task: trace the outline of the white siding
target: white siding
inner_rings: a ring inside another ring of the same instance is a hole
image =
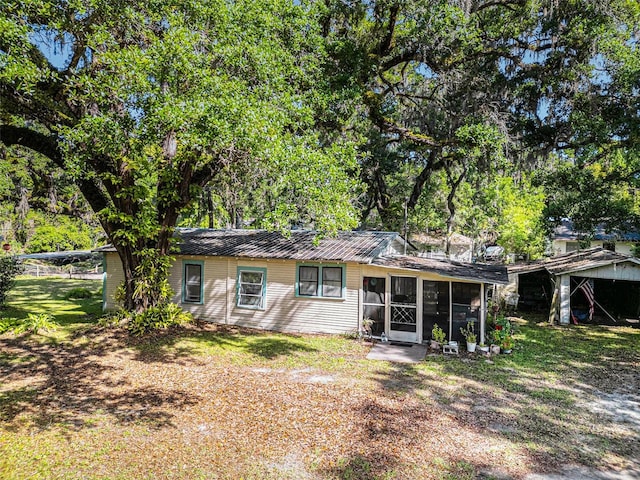
[[[200,319],[220,323],[270,330],[293,332],[323,333],[344,333],[355,332],[358,327],[358,320],[360,277],[360,267],[356,264],[346,264],[346,293],[344,299],[310,298],[296,297],[295,292],[296,269],[297,263],[293,261],[272,260],[268,261],[225,258],[197,257],[178,257],[171,272],[170,283],[176,293],[174,301]],[[265,305],[264,309],[243,308],[236,305],[237,277],[238,267],[265,268],[267,281]],[[202,305],[186,304],[182,303],[182,268],[184,260],[204,261],[203,277],[204,285],[204,300]]]
[[[224,324],[227,312],[226,300],[228,283],[228,263],[226,259],[214,258],[193,257],[179,256],[171,269],[169,281],[171,288],[175,293],[173,301],[181,306],[183,310],[191,312],[195,317],[206,319]],[[183,284],[183,267],[185,261],[203,262],[202,278],[203,284],[203,304],[184,303],[182,294]]]
[[[588,270],[574,272],[570,275],[588,278],[609,279],[633,281],[640,281],[640,265],[630,262],[623,262],[625,263],[613,264]]]
[[[345,298],[339,299],[312,297],[297,297],[295,290],[297,262],[290,260],[257,260],[213,257],[196,257],[178,256],[170,272],[170,284],[175,293],[173,301],[200,319],[217,323],[235,325],[275,331],[314,333],[352,333],[358,331],[361,314],[360,296],[363,276],[387,277],[391,275],[410,276],[423,280],[462,281],[430,273],[350,263],[342,264],[345,268]],[[264,309],[241,308],[236,305],[237,278],[238,267],[265,268],[267,285]],[[184,303],[182,299],[183,277],[183,266],[185,261],[203,262],[203,302],[199,304]],[[117,253],[107,253],[105,262],[107,274],[105,289],[106,308],[112,309],[116,306],[113,296],[118,286],[123,280],[122,268]],[[418,286],[418,298],[421,299],[421,282]],[[417,317],[421,318],[421,301]]]
[[[313,297],[296,297],[295,286],[297,262],[293,261],[279,261],[263,262],[237,261],[236,266],[249,266],[266,268],[267,281],[266,306],[265,310],[255,310],[236,307],[235,295],[231,298],[229,322],[239,325],[278,331],[301,332],[346,333],[356,331],[358,326],[359,265],[355,264],[346,264],[346,286],[344,299],[333,299]],[[234,267],[232,283],[234,294],[236,286],[236,267]]]

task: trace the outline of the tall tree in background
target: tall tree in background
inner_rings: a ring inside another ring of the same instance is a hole
[[[353,151],[347,144],[322,142],[312,130],[313,108],[323,93],[315,89],[318,62],[322,59],[321,42],[314,23],[303,6],[280,0],[134,2],[126,0],[94,0],[63,2],[6,0],[0,12],[0,141],[7,146],[16,145],[42,154],[73,177],[118,252],[124,269],[124,307],[139,312],[162,301],[172,236],[179,217],[198,192],[222,171],[237,165],[275,174],[274,188],[288,192],[269,214],[265,225],[285,229],[293,218],[304,218],[322,231],[355,225],[355,211],[349,206],[355,184],[346,173],[355,166]]]
[[[338,97],[333,105],[335,112],[353,111],[353,129],[369,140],[363,152],[362,175],[367,187],[363,220],[398,229],[405,202],[410,212],[416,208],[434,173],[445,170],[450,194],[448,231],[455,221],[455,193],[471,171],[508,176],[523,168],[536,169],[552,151],[585,153],[633,144],[637,133],[638,98],[637,91],[637,30],[640,23],[638,3],[624,0],[528,0],[354,1],[348,2],[327,0],[323,24],[334,61],[330,66],[332,77],[350,96]],[[506,157],[513,166],[504,169],[496,159]]]

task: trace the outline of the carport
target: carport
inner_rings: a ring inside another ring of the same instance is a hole
[[[511,282],[515,282],[520,301],[518,308],[524,310],[545,311],[549,312],[549,320],[561,324],[578,323],[637,324],[640,317],[640,259],[603,249],[599,247],[570,253],[539,261],[510,266],[508,270]]]

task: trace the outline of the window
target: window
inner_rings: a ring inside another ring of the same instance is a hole
[[[324,267],[322,270],[322,296],[324,297],[341,298],[342,294],[342,267]]]
[[[266,285],[266,269],[246,267],[238,267],[237,294],[237,306],[240,307],[256,309],[265,309]]]
[[[298,294],[302,296],[318,296],[318,287],[319,267],[309,266],[300,266],[298,271],[299,273]]]
[[[194,261],[190,262],[184,262],[183,267],[183,303],[190,303],[203,304],[203,284],[202,279],[203,263]]]
[[[580,246],[578,241],[567,241],[565,251],[566,253],[578,251]]]
[[[299,265],[297,271],[297,285],[296,294],[299,296],[331,298],[344,298],[345,272],[344,266],[334,265]]]

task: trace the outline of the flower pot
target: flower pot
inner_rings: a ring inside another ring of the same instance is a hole
[[[512,349],[503,349],[502,348],[501,353],[506,354],[510,354],[512,353]]]
[[[500,352],[500,346],[498,345],[491,345],[490,350],[492,354],[499,354]]]
[[[475,352],[477,344],[475,342],[471,343],[472,342],[467,342],[467,351],[470,352]]]
[[[477,346],[477,350],[482,353],[489,353],[490,347],[485,345],[483,346],[479,346],[481,345]]]
[[[430,348],[434,350],[440,350],[441,346],[442,345],[438,342],[434,340],[431,340],[430,343]]]

